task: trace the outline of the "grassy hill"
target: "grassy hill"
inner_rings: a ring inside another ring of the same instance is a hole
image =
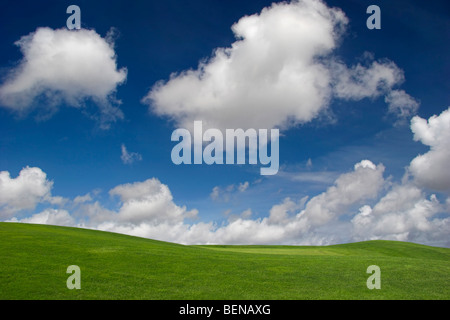
[[[320,247],[276,246],[186,246],[112,233],[74,228],[14,223],[0,223],[0,299],[209,299],[272,299],[450,299],[450,249],[426,246],[411,243],[387,241],[375,241]],[[69,290],[66,286],[67,275],[66,270],[69,265],[78,265],[81,270],[81,290]],[[366,286],[367,275],[366,270],[369,265],[378,265],[381,270],[381,290],[369,290]]]

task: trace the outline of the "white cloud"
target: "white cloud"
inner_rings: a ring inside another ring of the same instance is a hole
[[[75,208],[73,208],[73,216],[77,218],[79,226],[96,229],[98,228],[98,226],[106,222],[116,221],[118,217],[117,212],[112,210],[107,209],[102,206],[98,200],[93,202],[81,202],[75,203],[74,201]]]
[[[110,36],[103,38],[93,30],[82,29],[74,31],[63,29],[38,28],[35,32],[23,37],[15,43],[21,50],[23,57],[18,66],[11,70],[6,80],[0,88],[0,105],[18,112],[24,112],[33,109],[36,105],[41,104],[48,108],[47,112],[53,111],[64,103],[76,107],[81,107],[86,99],[92,99],[98,106],[100,113],[99,120],[102,128],[107,129],[111,122],[123,117],[121,110],[115,105],[120,104],[113,96],[117,87],[126,80],[127,72],[125,68],[117,70],[116,57]]]
[[[176,204],[168,186],[154,178],[139,182],[120,185],[110,190],[110,195],[119,197],[120,203],[116,210],[106,209],[89,195],[77,197],[72,202],[78,209],[72,214],[62,209],[47,209],[28,218],[19,219],[15,217],[6,221],[15,221],[64,225],[73,225],[187,244],[274,244],[321,245],[375,239],[386,239],[406,241],[449,247],[450,219],[450,199],[447,195],[442,203],[436,194],[427,195],[426,187],[448,191],[447,163],[449,159],[446,147],[450,136],[450,108],[438,115],[427,120],[414,116],[411,126],[415,139],[429,146],[431,151],[412,160],[409,169],[414,179],[410,180],[405,176],[401,183],[392,185],[389,179],[383,178],[384,166],[375,164],[369,160],[363,160],[355,164],[352,171],[340,174],[327,190],[311,198],[305,197],[300,199],[286,198],[281,203],[273,205],[266,217],[253,217],[251,207],[238,215],[229,215],[228,223],[218,225],[212,222],[193,222],[190,218],[197,218],[198,212]],[[7,171],[0,172],[0,206],[2,218],[11,218],[22,210],[35,208],[38,203],[64,204],[63,198],[50,196],[52,184],[41,169],[27,167],[22,170],[17,178],[12,179]],[[248,181],[242,183],[213,188],[211,195],[212,199],[220,199],[248,189]],[[425,164],[416,159],[427,159]]]
[[[240,192],[244,192],[248,189],[249,185],[249,182],[247,181],[243,182],[245,183],[240,183],[238,187],[238,191]]]
[[[358,163],[354,165],[354,167],[355,171],[360,168],[364,168],[362,169],[368,168],[374,170],[378,169],[377,168],[375,164],[369,160],[363,160]]]
[[[244,210],[241,214],[240,216],[244,219],[246,219],[250,218],[252,214],[252,210],[250,209],[246,209],[248,210]]]
[[[423,191],[411,184],[395,186],[372,207],[366,204],[366,200],[375,199],[388,183],[383,177],[384,167],[367,160],[355,164],[353,171],[340,175],[328,190],[310,199],[306,196],[298,201],[288,198],[272,207],[268,217],[251,219],[251,209],[246,210],[239,216],[231,216],[227,224],[219,226],[212,222],[208,223],[201,222],[190,224],[180,219],[159,220],[157,224],[145,219],[139,219],[132,223],[125,223],[118,219],[97,224],[97,229],[119,232],[162,240],[188,244],[277,244],[322,245],[373,239],[389,239],[420,242],[428,244],[449,246],[448,237],[450,218],[437,218],[437,214],[445,211],[445,205],[441,205],[434,195],[426,199]],[[142,191],[155,183],[133,184],[136,189],[126,187],[127,192],[120,192],[126,202],[133,198],[140,202],[141,194],[160,194],[154,190]],[[354,205],[361,205],[359,214],[352,213]],[[344,215],[350,218],[340,220]]]
[[[248,181],[245,181],[245,182],[237,184],[238,185],[232,184],[231,184],[225,187],[215,186],[210,194],[210,198],[215,201],[219,201],[228,202],[235,196],[237,192],[240,193],[246,192],[250,185]]]
[[[289,179],[293,181],[300,182],[304,182],[318,184],[324,184],[328,185],[334,182],[337,177],[340,173],[329,171],[305,171],[301,172],[295,171],[282,171],[277,174],[277,176]]]
[[[123,143],[121,146],[121,159],[124,164],[131,164],[137,161],[141,161],[142,160],[142,156],[138,153],[134,152],[128,152],[125,145]]]
[[[225,211],[224,214],[227,218],[228,222],[230,222],[230,223],[238,219],[250,219],[253,213],[251,209],[250,208],[245,210],[239,214],[233,214],[231,213],[231,209]]]
[[[74,218],[70,215],[68,211],[64,210],[51,209],[47,209],[42,212],[35,214],[28,218],[19,219],[15,218],[6,221],[8,222],[18,222],[36,224],[58,225],[61,226],[74,226],[75,222]]]
[[[9,171],[0,171],[0,216],[4,218],[12,217],[16,213],[22,210],[34,209],[38,203],[47,200],[52,200],[51,193],[53,182],[48,180],[46,173],[39,168],[35,167],[24,167],[16,178],[11,178]]]
[[[132,223],[134,224],[143,222],[152,224],[171,223],[183,222],[184,218],[194,218],[197,214],[196,210],[187,211],[185,207],[179,207],[173,202],[173,198],[168,186],[164,185],[157,179],[153,178],[142,182],[120,185],[109,191],[110,195],[115,196],[119,196],[122,203],[117,215],[117,221],[125,223]]]
[[[215,186],[212,191],[210,195],[211,199],[216,200],[218,200],[220,195],[220,190],[219,186]]]
[[[336,223],[333,219],[348,212],[349,207],[353,204],[357,204],[369,198],[376,196],[379,190],[384,183],[382,176],[384,168],[381,164],[377,166],[366,160],[355,165],[354,171],[342,175],[336,180],[335,185],[331,187],[325,192],[313,198],[306,203],[305,209],[299,212],[305,205],[307,196],[298,201],[288,198],[284,199],[282,203],[274,205],[270,211],[268,217],[262,218],[250,219],[250,211],[246,210],[238,217],[233,216],[229,223],[223,226],[218,226],[212,223],[184,224],[175,226],[176,232],[169,232],[167,224],[164,225],[164,238],[158,238],[166,240],[185,243],[248,244],[327,244],[332,243],[336,236],[336,230],[330,234],[320,229],[331,222]],[[328,216],[315,217],[319,207],[322,212],[327,212]],[[339,236],[344,238],[348,233]],[[141,233],[144,228],[139,228]]]
[[[334,84],[334,93],[336,97],[351,100],[359,100],[368,97],[373,98],[390,91],[393,86],[402,82],[404,78],[403,71],[396,66],[394,62],[388,61],[381,62],[373,61],[369,67],[358,64],[350,68],[343,64],[334,62],[331,66],[335,77]]]
[[[229,48],[217,48],[210,59],[200,62],[197,69],[172,74],[167,82],[158,82],[141,101],[149,105],[149,110],[160,116],[165,116],[175,121],[178,126],[191,129],[194,120],[202,120],[205,126],[222,129],[231,128],[267,128],[280,127],[284,129],[296,124],[308,122],[327,110],[330,100],[336,98],[357,100],[367,97],[373,98],[390,92],[393,86],[403,81],[403,72],[392,61],[368,61],[366,65],[358,64],[350,68],[339,62],[333,53],[348,22],[347,16],[339,9],[327,7],[321,0],[301,0],[297,1],[276,3],[256,14],[242,18],[231,27],[237,39]]]
[[[423,191],[416,186],[409,184],[395,186],[372,208],[367,205],[361,208],[359,213],[352,219],[353,229],[354,234],[353,239],[358,240],[382,239],[419,242],[437,245],[450,245],[448,238],[448,234],[450,231],[450,218],[432,218],[439,213],[444,212],[444,208],[437,199],[435,195],[431,195],[427,200]]]
[[[78,204],[79,204],[92,201],[92,198],[90,194],[89,193],[82,196],[76,196],[73,201],[73,203],[77,205]]]
[[[418,156],[411,161],[409,168],[410,171],[419,185],[439,191],[450,192],[450,172],[449,168],[450,160],[450,107],[438,116],[434,115],[427,120],[416,116],[411,121],[411,129],[414,134],[414,140],[419,141],[430,147],[430,151],[424,154]]]
[[[55,209],[49,208],[28,218],[17,218],[2,214],[8,221],[75,226],[122,233],[149,238],[186,244],[267,244],[322,245],[373,239],[390,239],[416,242],[434,245],[449,246],[450,218],[439,215],[449,211],[450,201],[447,197],[446,203],[441,203],[435,195],[427,197],[425,191],[410,181],[405,181],[400,185],[395,185],[378,201],[379,194],[390,184],[388,180],[383,178],[384,166],[375,164],[366,159],[355,164],[352,171],[341,174],[327,190],[312,198],[304,197],[300,199],[286,198],[280,203],[273,205],[266,217],[254,217],[250,207],[239,215],[229,215],[228,222],[220,225],[212,222],[194,222],[193,218],[197,218],[198,212],[176,204],[168,186],[154,178],[139,182],[120,185],[110,190],[110,195],[118,197],[120,201],[116,209],[112,210],[104,207],[89,194],[74,198],[70,212],[64,209]],[[1,187],[13,192],[9,194],[2,192],[2,204],[10,205],[19,203],[25,205],[20,199],[35,199],[26,206],[30,208],[50,197],[50,186],[45,174],[38,168],[26,168],[17,179],[10,179],[8,174],[3,171],[0,175]],[[235,184],[223,189],[227,192],[239,191]],[[355,206],[360,207],[359,212],[355,213]],[[369,205],[368,201],[375,201],[375,205]],[[21,209],[16,207],[14,213]]]
[[[329,99],[329,73],[326,67],[315,59],[327,55],[336,45],[338,30],[345,26],[347,19],[341,10],[329,8],[319,1],[306,0],[298,2],[273,4],[271,7],[263,9],[261,13],[242,18],[231,27],[237,39],[230,48],[218,48],[209,60],[200,64],[197,70],[190,70],[172,75],[169,81],[155,85],[144,100],[156,114],[173,118],[181,125],[187,128],[191,126],[194,119],[202,119],[205,126],[220,128],[269,128],[286,125],[288,121],[301,122],[311,121],[326,105]]]
[[[402,123],[406,120],[408,120],[415,115],[419,107],[419,102],[415,99],[409,95],[403,90],[392,90],[385,98],[385,102],[388,103],[389,109],[388,108],[389,113],[394,114],[398,119],[398,123]]]
[[[276,224],[285,223],[289,218],[289,214],[295,212],[293,211],[298,209],[298,204],[291,200],[290,198],[285,198],[281,204],[274,205],[270,210],[268,219],[267,221],[271,224]]]
[[[385,182],[383,176],[384,168],[381,164],[377,166],[368,160],[364,160],[354,165],[354,171],[340,175],[336,180],[333,186],[329,187],[326,192],[314,197],[307,203],[305,208],[300,214],[300,218],[305,221],[308,225],[315,226],[319,226],[327,223],[341,215],[348,213],[347,209],[352,205],[359,203],[362,201],[376,197],[383,186]]]

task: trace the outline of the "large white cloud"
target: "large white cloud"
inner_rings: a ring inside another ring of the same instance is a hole
[[[411,120],[411,129],[414,134],[414,140],[419,141],[431,148],[427,153],[418,156],[411,161],[409,169],[419,185],[439,191],[450,192],[450,107],[438,116],[434,115],[427,120],[417,116]]]
[[[124,116],[117,106],[118,102],[114,96],[117,86],[125,81],[128,71],[124,68],[117,70],[116,56],[113,46],[112,37],[103,38],[93,30],[82,29],[78,30],[59,29],[55,30],[46,27],[40,28],[19,40],[15,43],[21,50],[23,57],[17,67],[13,68],[0,88],[0,105],[18,112],[25,112],[40,104],[54,110],[62,103],[77,107],[82,106],[86,99],[91,99],[98,105],[100,112],[99,119],[102,127],[107,128],[111,122]]]
[[[34,167],[24,167],[16,178],[11,178],[9,171],[0,171],[0,217],[4,218],[8,218],[20,211],[30,209],[34,209],[38,203],[46,200],[51,202],[51,189],[54,182],[47,180],[47,175],[40,168]]]
[[[256,14],[242,18],[231,27],[237,39],[229,48],[217,48],[209,60],[201,62],[196,70],[188,70],[172,75],[168,81],[157,83],[143,99],[157,115],[169,117],[185,128],[190,128],[194,120],[202,120],[206,127],[225,128],[269,128],[278,127],[285,128],[294,124],[308,122],[326,110],[332,98],[359,99],[387,94],[393,86],[403,81],[403,72],[391,61],[372,61],[365,66],[360,64],[349,68],[332,55],[348,22],[346,16],[340,9],[327,7],[321,0],[301,0],[297,1],[277,3]]]
[[[352,219],[354,238],[356,240],[383,239],[405,241],[412,241],[437,245],[450,245],[448,237],[450,230],[450,218],[435,218],[437,214],[445,211],[444,207],[438,200],[435,195],[431,195],[427,200],[423,191],[414,185],[407,183],[407,184],[394,186],[373,208],[367,205],[360,208],[360,212]]]

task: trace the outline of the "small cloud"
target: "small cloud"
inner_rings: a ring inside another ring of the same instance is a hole
[[[336,179],[339,174],[337,172],[329,171],[319,171],[297,172],[292,172],[287,171],[279,173],[280,177],[286,178],[292,181],[299,182],[303,182],[319,184],[330,184]]]
[[[248,189],[249,185],[249,182],[247,181],[243,182],[245,183],[240,183],[238,187],[239,192],[244,192]]]
[[[388,111],[391,114],[395,115],[398,119],[396,124],[402,124],[406,123],[411,117],[415,115],[419,107],[419,102],[409,95],[403,90],[392,90],[385,98],[385,102],[387,103],[389,108]]]
[[[248,219],[250,218],[252,214],[252,210],[250,208],[246,210],[241,213],[241,217],[244,219]]]
[[[50,196],[45,198],[45,200],[51,204],[56,205],[62,206],[66,204],[68,201],[69,200],[65,198],[60,196]]]
[[[73,201],[75,205],[76,204],[79,204],[92,201],[92,198],[90,194],[89,193],[83,196],[79,196],[75,197]]]
[[[245,192],[248,188],[249,187],[249,183],[250,182],[246,181],[242,183],[240,183],[237,185],[233,184],[229,185],[224,188],[217,186],[214,187],[210,195],[211,199],[215,201],[229,202],[234,194],[237,193],[241,193]]]
[[[258,180],[253,181],[253,184],[258,184],[262,182],[264,180],[261,178],[256,179]]]
[[[308,158],[306,165],[306,168],[311,169],[312,167],[312,162],[311,158]]]
[[[232,183],[231,185],[227,186],[225,190],[228,192],[230,192],[234,191],[235,187],[234,183],[233,185]]]
[[[218,186],[215,186],[212,191],[210,195],[211,199],[213,200],[217,200],[219,199],[220,189]]]
[[[142,160],[142,156],[138,153],[134,152],[128,152],[125,145],[123,143],[121,146],[122,155],[121,153],[121,160],[122,160],[124,164],[131,164],[137,161],[141,161]]]

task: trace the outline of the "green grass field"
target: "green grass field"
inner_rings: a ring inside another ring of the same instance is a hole
[[[394,241],[375,241],[319,247],[279,246],[186,246],[112,233],[74,228],[14,223],[0,223],[0,299],[173,299],[242,300],[339,299],[450,299],[450,249]],[[81,290],[69,290],[66,286],[67,275],[66,270],[69,265],[78,265],[81,270]],[[369,290],[365,284],[369,275],[365,272],[369,265],[378,265],[381,270],[381,289]]]

